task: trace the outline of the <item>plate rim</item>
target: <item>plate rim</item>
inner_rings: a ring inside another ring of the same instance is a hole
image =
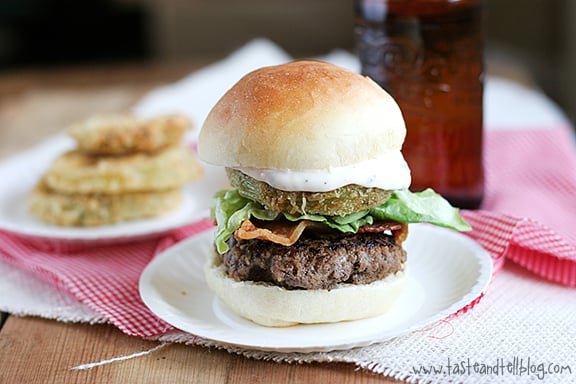
[[[164,258],[176,257],[179,253],[189,248],[202,239],[213,234],[213,230],[209,230],[179,243],[157,255],[144,269],[139,279],[138,290],[143,301],[154,315],[181,331],[221,345],[252,350],[287,353],[294,353],[327,352],[337,350],[345,350],[357,347],[363,347],[378,343],[410,333],[444,319],[456,313],[469,306],[481,297],[486,291],[492,278],[494,269],[492,259],[489,253],[477,242],[468,236],[448,229],[425,224],[410,224],[411,228],[417,227],[425,230],[440,231],[446,236],[456,238],[470,248],[472,256],[477,262],[477,269],[478,275],[468,291],[460,296],[446,308],[406,326],[401,332],[397,331],[379,338],[371,340],[344,342],[336,344],[297,346],[275,346],[263,343],[245,343],[232,341],[223,337],[218,338],[192,332],[172,323],[173,316],[164,316],[164,312],[157,310],[156,303],[161,295],[149,294],[153,287],[147,284],[152,278],[158,265],[165,262]],[[212,304],[210,310],[214,312],[214,300],[218,300],[206,284],[202,273],[202,284],[206,294],[210,296]],[[307,327],[310,325],[298,325],[290,328]],[[256,327],[268,328],[255,324],[251,324]],[[220,306],[226,306],[222,302]],[[314,326],[322,326],[321,323]]]

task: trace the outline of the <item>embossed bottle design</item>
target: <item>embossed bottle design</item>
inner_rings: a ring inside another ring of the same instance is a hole
[[[355,30],[357,51],[362,65],[362,73],[372,78],[394,97],[402,109],[407,124],[407,136],[403,150],[412,172],[412,190],[421,190],[431,186],[457,206],[464,208],[479,208],[483,197],[484,181],[482,160],[483,96],[483,71],[482,0],[355,0],[356,24]]]

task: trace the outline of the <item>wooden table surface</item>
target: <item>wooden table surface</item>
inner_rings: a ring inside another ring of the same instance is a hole
[[[33,317],[18,317],[3,313],[0,323],[0,383],[173,383],[177,382],[210,383],[367,383],[395,383],[398,382],[357,368],[353,364],[335,363],[290,364],[256,360],[218,350],[195,346],[169,345],[148,355],[84,370],[69,369],[82,364],[96,362],[152,349],[157,343],[126,335],[111,325],[70,324]],[[62,131],[67,123],[94,113],[123,110],[133,104],[146,91],[161,84],[174,81],[209,62],[205,60],[192,63],[165,64],[135,64],[67,69],[22,70],[0,73],[0,160],[38,143],[52,134]]]

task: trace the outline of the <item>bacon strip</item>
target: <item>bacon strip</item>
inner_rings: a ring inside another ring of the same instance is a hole
[[[277,221],[263,222],[259,222],[257,227],[249,220],[245,220],[234,234],[237,239],[247,240],[256,239],[266,240],[283,245],[289,246],[295,243],[306,228],[319,225],[318,224],[307,220],[302,220],[298,222],[281,222]]]
[[[388,231],[394,231],[402,229],[402,224],[398,222],[390,221],[378,221],[372,224],[367,224],[358,229],[358,233],[376,233]]]
[[[297,222],[281,221],[258,221],[256,224],[249,220],[245,220],[234,234],[235,238],[239,240],[248,240],[257,239],[264,240],[287,246],[294,245],[306,228],[323,228],[322,224],[306,220]],[[407,236],[408,228],[407,224],[390,221],[380,221],[375,223],[365,225],[359,229],[358,233],[367,233],[365,232],[378,233],[388,231],[392,232],[396,242],[400,246]]]
[[[408,233],[408,225],[404,223],[401,223],[393,221],[378,221],[372,224],[367,224],[361,227],[358,231],[358,233],[363,233],[367,232],[374,233],[378,233],[388,231],[392,232],[395,240],[396,244],[400,246],[407,237]]]

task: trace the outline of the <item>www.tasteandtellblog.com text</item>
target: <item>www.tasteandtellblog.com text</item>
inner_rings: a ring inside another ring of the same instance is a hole
[[[470,358],[459,360],[453,360],[448,358],[444,364],[432,365],[426,365],[412,366],[413,373],[417,374],[436,375],[459,376],[471,376],[475,375],[490,376],[533,376],[540,380],[544,380],[548,375],[571,375],[573,372],[571,366],[567,364],[548,362],[541,362],[529,357],[527,358],[514,357],[511,359],[498,358],[491,363],[477,362]]]

